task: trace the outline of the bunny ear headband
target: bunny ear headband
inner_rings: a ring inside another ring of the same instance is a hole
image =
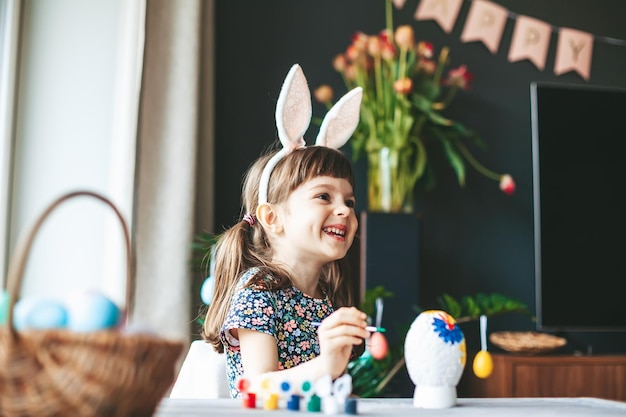
[[[270,159],[262,172],[259,189],[259,205],[266,203],[270,176],[277,163],[285,156],[298,149],[303,149],[306,145],[303,136],[309,126],[312,114],[311,95],[304,73],[299,65],[295,64],[291,68],[283,83],[276,107],[276,122],[279,139],[283,148]],[[345,94],[328,112],[324,118],[315,142],[316,145],[338,149],[346,143],[358,125],[362,92],[362,87],[357,87]]]

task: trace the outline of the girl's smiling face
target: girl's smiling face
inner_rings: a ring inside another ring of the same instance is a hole
[[[343,258],[352,244],[358,224],[354,209],[356,204],[353,189],[348,180],[327,176],[319,176],[305,182],[293,191],[285,202],[281,206],[283,229],[284,233],[281,246],[283,251],[292,252],[286,256],[308,262],[313,261],[322,264]],[[281,252],[281,257],[286,257]]]

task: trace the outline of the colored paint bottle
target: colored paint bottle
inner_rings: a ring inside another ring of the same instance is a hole
[[[301,398],[300,396],[296,394],[292,394],[290,399],[287,402],[286,406],[288,410],[295,411],[299,411],[300,409],[300,402]]]
[[[252,393],[247,393],[247,392],[242,394],[243,400],[243,407],[249,409],[255,409],[256,407],[256,394]]]
[[[348,398],[345,403],[344,412],[345,414],[350,415],[356,415],[358,414],[357,405],[357,399],[355,398]]]
[[[312,412],[320,412],[321,410],[321,399],[318,395],[313,394],[310,398],[307,404],[307,411]]]
[[[279,398],[277,394],[272,393],[265,399],[263,408],[266,410],[274,410],[278,409],[278,398]]]

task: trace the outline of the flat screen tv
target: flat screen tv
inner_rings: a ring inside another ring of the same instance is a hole
[[[535,263],[537,329],[547,331],[626,331],[626,89],[607,88],[594,86],[533,83],[531,89]]]

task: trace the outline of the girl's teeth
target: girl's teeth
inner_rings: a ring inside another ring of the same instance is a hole
[[[335,228],[326,228],[325,231],[329,233],[332,233],[337,235],[341,235],[341,236],[345,235],[345,232],[339,229]]]

